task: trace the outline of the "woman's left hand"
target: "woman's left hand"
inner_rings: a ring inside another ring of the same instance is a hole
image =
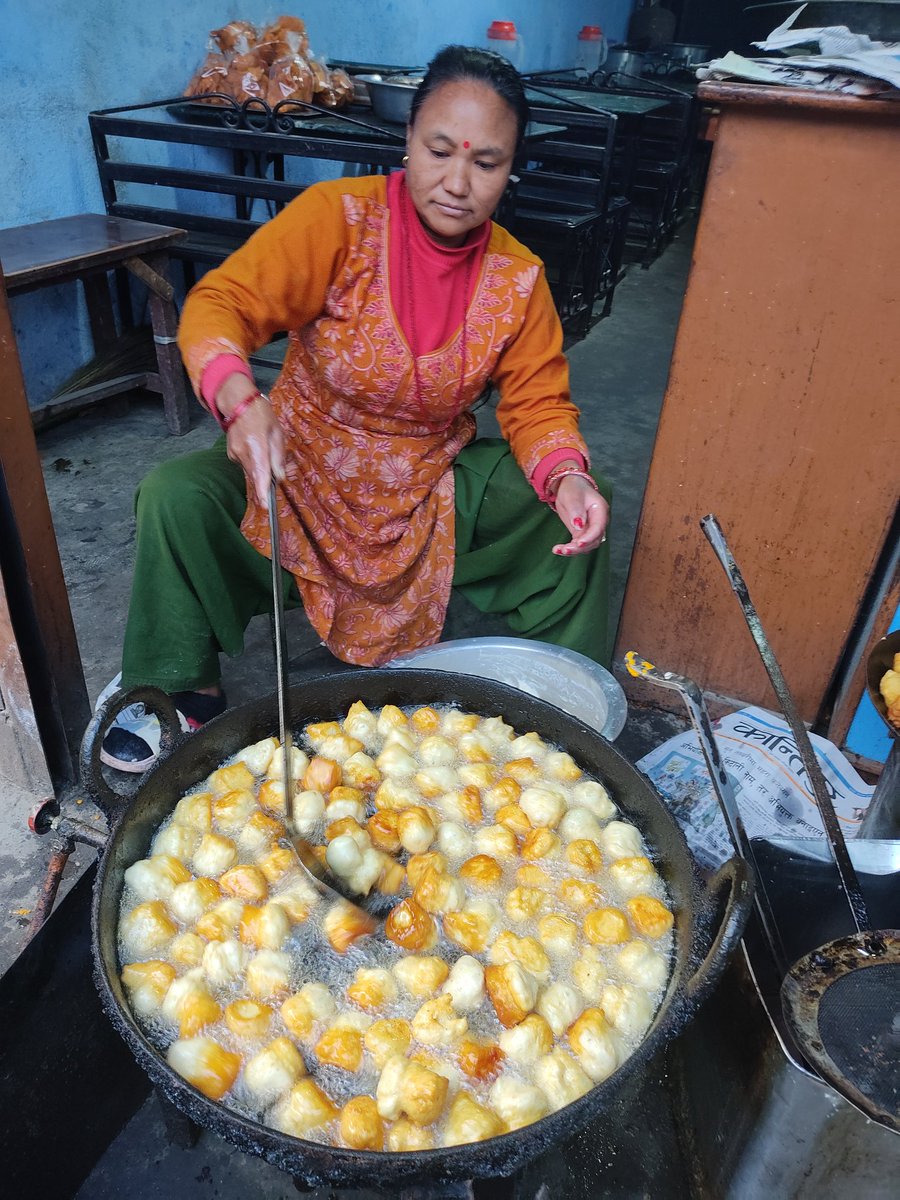
[[[559,482],[555,497],[555,510],[571,536],[571,541],[553,546],[553,553],[566,556],[594,551],[605,539],[609,516],[609,504],[585,479],[575,475],[567,475]]]

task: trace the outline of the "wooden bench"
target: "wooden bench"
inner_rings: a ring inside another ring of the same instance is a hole
[[[139,386],[162,394],[165,417],[170,432],[180,436],[190,428],[188,390],[175,338],[177,325],[173,288],[167,277],[169,251],[187,236],[182,229],[112,216],[87,213],[0,230],[0,266],[9,296],[80,279],[84,288],[95,352],[100,353],[110,348],[118,337],[108,279],[109,271],[122,267],[147,287],[157,366],[157,371],[139,371],[77,389],[52,406],[56,414]]]

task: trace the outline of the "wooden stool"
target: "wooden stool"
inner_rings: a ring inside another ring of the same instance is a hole
[[[87,213],[0,230],[0,260],[8,294],[13,295],[76,279],[83,281],[95,351],[107,349],[117,338],[107,272],[122,265],[148,287],[150,312],[158,368],[157,372],[137,372],[80,389],[68,395],[53,411],[60,411],[136,387],[145,387],[162,394],[166,421],[171,434],[182,435],[189,430],[189,404],[183,369],[175,338],[177,323],[172,286],[167,278],[168,248],[188,236],[182,229],[116,217]]]

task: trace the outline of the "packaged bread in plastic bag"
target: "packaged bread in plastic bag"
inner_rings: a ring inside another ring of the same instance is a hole
[[[211,93],[220,93],[225,92],[230,94],[227,81],[228,65],[225,56],[217,52],[210,52],[183,92],[185,96],[194,97],[205,96]],[[226,102],[220,99],[213,102],[222,104]]]
[[[286,53],[307,57],[309,49],[309,42],[304,21],[298,17],[288,16],[281,16],[265,28],[259,38],[260,42],[268,42],[273,41],[286,43],[289,49]]]
[[[267,103],[272,107],[284,100],[292,99],[308,103],[312,101],[314,92],[314,76],[309,64],[305,58],[299,55],[295,55],[277,60],[268,71]],[[304,116],[304,109],[294,109],[292,115]]]
[[[216,30],[210,31],[210,38],[216,47],[224,54],[243,54],[250,50],[256,44],[259,39],[255,26],[248,22],[240,20],[235,20]]]

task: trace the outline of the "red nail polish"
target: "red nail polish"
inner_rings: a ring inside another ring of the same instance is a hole
[[[583,528],[584,524],[583,518],[578,517],[574,517],[573,520],[573,524],[575,528],[579,529]]]

